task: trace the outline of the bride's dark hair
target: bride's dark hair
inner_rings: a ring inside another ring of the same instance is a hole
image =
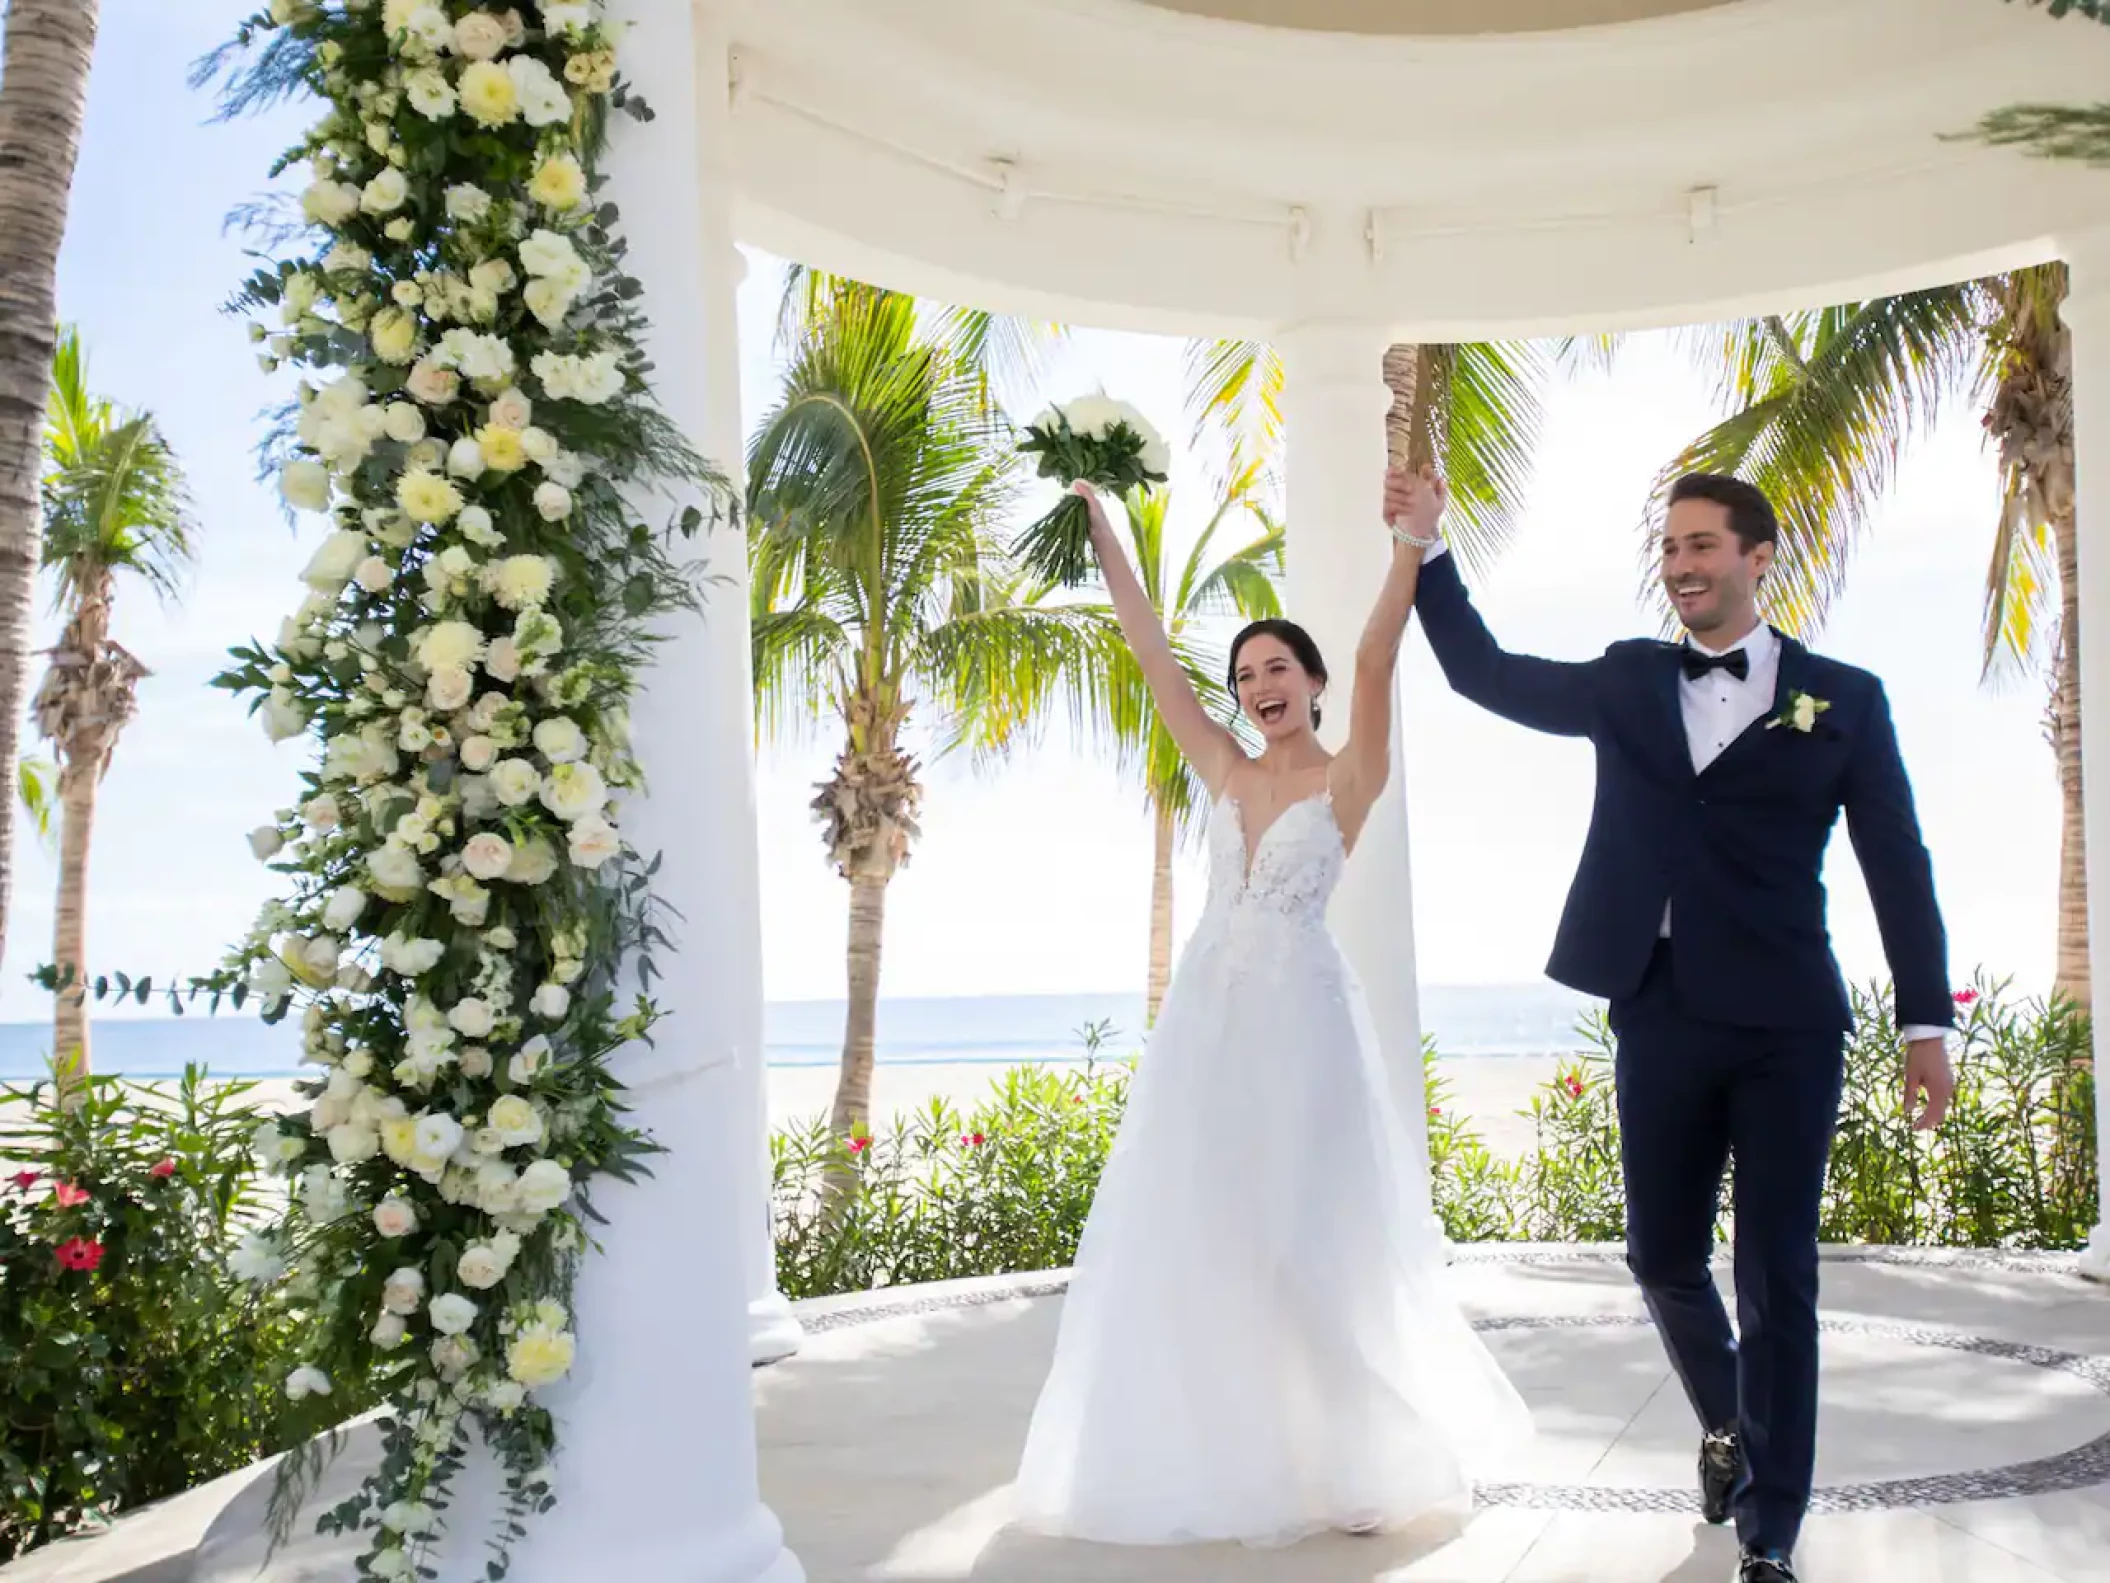
[[[1258,637],[1272,637],[1288,648],[1301,667],[1323,685],[1328,681],[1328,672],[1318,646],[1306,630],[1294,622],[1279,617],[1253,621],[1239,632],[1231,644],[1227,669],[1227,684],[1234,700],[1238,693],[1237,675],[1240,652],[1247,643]],[[1315,730],[1320,725],[1322,710],[1315,698],[1311,705],[1311,723]]]

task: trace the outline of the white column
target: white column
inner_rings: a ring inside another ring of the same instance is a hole
[[[1287,570],[1286,613],[1314,637],[1330,671],[1320,738],[1338,752],[1349,724],[1355,647],[1390,559],[1392,544],[1382,524],[1383,477],[1386,464],[1384,420],[1390,401],[1380,368],[1389,337],[1381,327],[1307,322],[1277,333],[1273,341],[1284,362]],[[1395,698],[1394,761],[1387,787],[1370,814],[1331,908],[1331,921],[1364,988],[1402,1116],[1411,1134],[1426,1148],[1426,1101],[1422,1069],[1404,769]]]
[[[622,809],[623,830],[641,853],[662,855],[654,890],[673,911],[652,994],[668,1014],[649,1045],[631,1046],[616,1058],[639,1124],[664,1148],[638,1186],[604,1185],[594,1199],[605,1219],[578,1283],[579,1366],[552,1398],[558,1429],[554,1509],[528,1520],[512,1574],[517,1583],[619,1578],[628,1583],[802,1583],[803,1573],[758,1491],[750,1339],[750,1284],[761,1234],[755,1091],[761,1041],[759,911],[742,539],[727,528],[693,546],[716,576],[702,616],[671,619],[633,711],[632,730],[649,789]],[[625,67],[657,118],[644,126],[618,115],[607,169],[651,328],[652,381],[666,413],[721,466],[739,460],[738,374],[733,309],[736,282],[723,154],[727,43],[692,0],[624,0]],[[453,1512],[442,1583],[483,1578],[482,1515],[472,1499]],[[684,500],[639,498],[647,522],[664,524]]]
[[[2098,1167],[2103,1192],[2097,1225],[2080,1262],[2084,1274],[2110,1283],[2110,234],[2100,232],[2069,240],[2062,249],[2070,267],[2071,289],[2061,314],[2071,334],[2077,488],[2081,696],[2090,965],[2096,1014],[2093,1029]]]

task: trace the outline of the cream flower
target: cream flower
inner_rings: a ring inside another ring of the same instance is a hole
[[[362,190],[347,183],[323,180],[313,183],[303,192],[302,205],[304,216],[314,223],[332,227],[343,224],[359,212],[362,201]]]
[[[379,215],[392,213],[401,207],[408,197],[408,182],[403,172],[391,166],[384,169],[367,183],[361,194],[361,208],[367,213]]]
[[[559,1022],[567,1015],[571,1000],[570,991],[563,986],[553,983],[546,983],[539,987],[530,1002],[530,1011],[546,1021]]]
[[[541,1141],[545,1130],[541,1115],[528,1100],[516,1094],[509,1094],[500,1097],[492,1106],[488,1116],[488,1125],[503,1141],[506,1146],[528,1145]]]
[[[397,484],[396,501],[411,521],[434,525],[446,523],[462,508],[462,497],[454,485],[442,476],[420,469],[414,469],[405,473]]]
[[[321,463],[313,460],[296,460],[283,467],[280,476],[280,493],[285,502],[294,509],[319,512],[329,509],[332,491],[331,475]]]
[[[575,866],[588,869],[597,869],[600,865],[619,854],[622,845],[619,833],[600,815],[588,815],[572,823],[569,833],[569,856]]]
[[[546,883],[556,872],[557,862],[554,852],[548,842],[539,837],[533,837],[515,848],[507,877],[512,882],[532,887]]]
[[[455,666],[433,671],[428,682],[427,700],[436,711],[450,713],[467,705],[473,691],[473,679],[467,670]]]
[[[414,1267],[402,1267],[393,1272],[384,1284],[381,1301],[384,1308],[390,1314],[406,1316],[414,1314],[422,1302],[425,1288],[425,1279],[421,1270]]]
[[[457,1032],[468,1038],[482,1038],[488,1036],[495,1025],[495,1017],[489,1003],[478,997],[466,997],[448,1011],[448,1021]]]
[[[408,1327],[404,1319],[393,1313],[384,1313],[377,1320],[369,1334],[369,1340],[379,1350],[385,1352],[391,1351],[402,1345],[407,1338]]]
[[[570,516],[573,506],[571,493],[562,486],[553,482],[545,482],[537,487],[533,498],[537,512],[547,521],[554,523],[563,521]]]
[[[471,62],[489,61],[500,54],[507,45],[507,28],[500,19],[486,12],[473,12],[456,21],[453,32],[453,42],[456,52]]]
[[[515,55],[506,64],[520,115],[531,127],[542,128],[560,125],[570,119],[572,111],[570,98],[566,90],[540,59],[530,55]]]
[[[289,740],[302,734],[307,729],[308,717],[305,705],[294,694],[282,687],[274,687],[261,706],[259,713],[268,739],[274,742]]]
[[[555,568],[547,558],[534,555],[518,555],[505,558],[493,564],[487,575],[487,585],[501,607],[513,611],[539,608],[550,596]]]
[[[571,763],[585,758],[587,750],[587,742],[584,734],[573,720],[559,716],[546,719],[537,724],[533,732],[534,746],[553,764]]]
[[[309,828],[318,833],[326,833],[338,827],[341,822],[341,809],[335,797],[328,794],[321,794],[307,802],[301,810],[301,816]]]
[[[459,745],[458,755],[464,769],[475,776],[487,772],[496,760],[498,752],[497,744],[488,736],[477,734],[464,739]]]
[[[517,387],[510,387],[494,399],[490,407],[489,421],[492,425],[517,431],[525,430],[531,422],[533,409],[531,400]]]
[[[429,671],[456,668],[466,669],[475,665],[485,652],[483,634],[475,625],[464,621],[442,621],[425,630],[413,646],[419,662]]]
[[[487,673],[500,682],[509,683],[519,675],[523,665],[523,659],[516,639],[511,636],[502,636],[492,640],[485,666]]]
[[[401,1197],[389,1195],[372,1211],[372,1220],[378,1234],[384,1238],[393,1240],[408,1236],[417,1229],[419,1222],[414,1207]]]
[[[391,843],[376,850],[367,859],[368,876],[376,893],[390,901],[406,902],[414,899],[423,889],[423,873],[415,853],[403,846]]]
[[[512,853],[511,843],[503,836],[493,832],[482,832],[472,837],[462,850],[463,867],[475,878],[482,881],[494,881],[504,877],[511,863]]]
[[[318,591],[333,594],[341,590],[354,574],[367,550],[366,536],[359,531],[339,530],[325,539],[303,571],[302,582]]]
[[[311,1396],[327,1397],[331,1394],[332,1386],[328,1376],[320,1369],[310,1365],[294,1369],[289,1375],[284,1386],[286,1396],[292,1401],[299,1401]]]
[[[551,1384],[564,1377],[573,1365],[576,1349],[575,1339],[569,1331],[538,1325],[525,1327],[513,1336],[506,1348],[507,1370],[510,1378],[531,1390]]]
[[[365,910],[368,898],[358,887],[348,885],[339,887],[332,892],[323,912],[324,927],[340,933],[349,929]]]
[[[472,184],[458,184],[448,188],[445,197],[446,211],[449,218],[471,224],[478,223],[488,216],[492,203],[491,195],[483,189]]]
[[[437,121],[453,117],[458,106],[457,94],[443,72],[429,67],[406,74],[404,81],[405,99],[417,113],[427,119]]]
[[[459,83],[459,97],[463,111],[482,126],[499,127],[510,123],[521,114],[521,101],[514,76],[504,67],[492,61],[475,61],[465,69]]]
[[[566,152],[544,158],[535,168],[528,187],[531,199],[546,209],[559,212],[575,209],[584,201],[587,189],[584,170],[577,158]]]
[[[475,1322],[478,1313],[477,1304],[458,1293],[447,1293],[433,1299],[428,1308],[428,1316],[434,1330],[445,1337],[464,1334]]]
[[[285,839],[276,826],[264,825],[251,831],[248,840],[253,855],[260,861],[267,861],[278,854],[285,846]]]
[[[512,758],[501,761],[491,773],[492,789],[499,802],[505,807],[520,807],[535,799],[541,788],[541,775],[534,765],[525,759]]]
[[[569,1171],[561,1162],[546,1158],[533,1161],[521,1171],[515,1189],[517,1201],[522,1211],[529,1214],[546,1213],[562,1205],[570,1195],[572,1186]]]
[[[369,326],[369,338],[377,356],[387,363],[399,366],[411,363],[416,357],[418,333],[417,321],[410,312],[400,307],[391,306],[382,310],[374,316]]]
[[[371,594],[383,594],[395,581],[395,570],[387,561],[379,556],[366,556],[353,571],[353,577],[362,589]]]
[[[588,762],[573,762],[556,764],[544,780],[541,795],[542,805],[558,817],[568,822],[599,812],[607,803],[608,791],[600,771]]]
[[[406,388],[415,399],[428,406],[444,406],[454,401],[459,394],[460,382],[459,375],[428,360],[422,360],[413,367],[406,383]]]

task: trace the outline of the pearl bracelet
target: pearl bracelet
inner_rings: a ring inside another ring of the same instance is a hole
[[[1400,543],[1424,550],[1434,548],[1440,541],[1440,536],[1432,533],[1426,537],[1418,537],[1402,529],[1389,519],[1386,524],[1388,531],[1394,539]]]

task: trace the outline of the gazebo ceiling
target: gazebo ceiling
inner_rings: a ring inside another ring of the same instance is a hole
[[[2054,256],[2061,235],[2110,225],[2110,175],[1959,139],[1988,111],[2019,102],[2097,102],[2110,78],[2110,29],[1992,0],[1020,0],[703,0],[729,30],[735,82],[726,157],[739,191],[742,239],[805,261],[925,294],[1077,322],[1184,332],[1249,331],[1316,318],[1384,320],[1401,334],[1443,340],[1680,322],[1899,291]],[[1404,19],[1480,18],[1483,32],[1368,35],[1227,21],[1202,9],[1318,20],[1358,11]],[[1599,25],[1495,33],[1485,27],[1587,18]]]
[[[1730,0],[1141,0],[1146,4],[1203,17],[1296,30],[1383,35],[1456,35],[1524,33],[1624,23],[1734,3]]]

